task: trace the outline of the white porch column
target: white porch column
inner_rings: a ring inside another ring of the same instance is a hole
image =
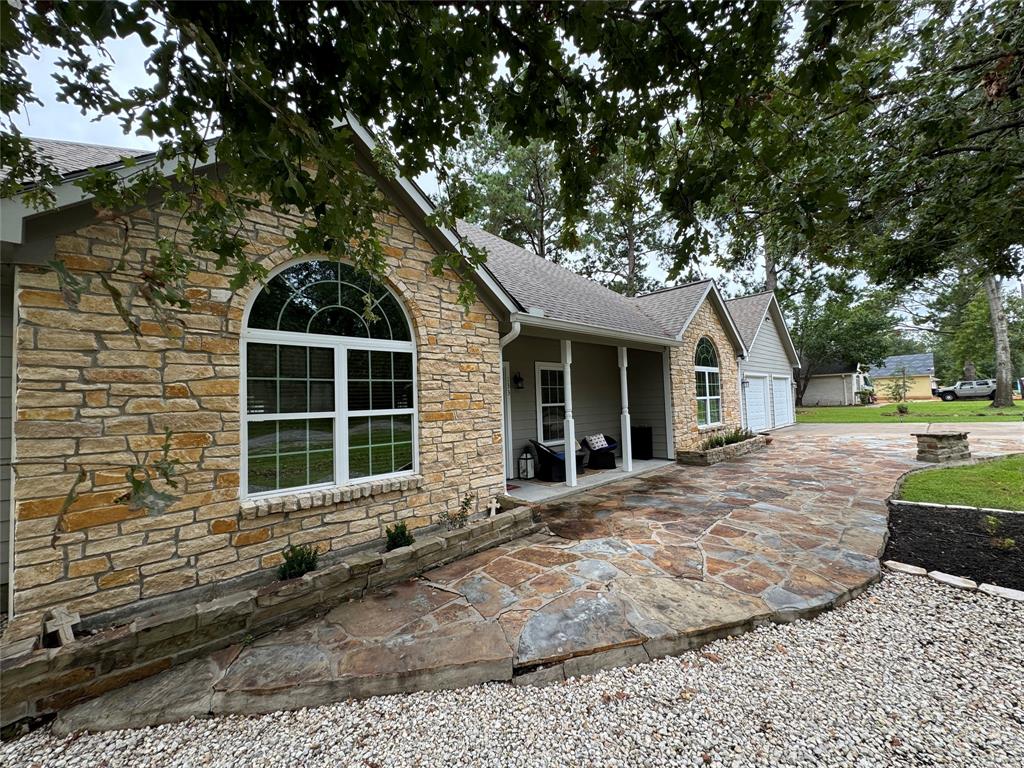
[[[564,419],[564,426],[565,484],[570,487],[575,487],[577,483],[577,478],[575,462],[575,433],[573,413],[571,373],[572,353],[570,340],[561,340],[561,361],[563,369],[564,399],[565,414]]]
[[[628,348],[620,346],[618,350],[618,360],[620,379],[621,405],[621,414],[620,418],[623,454],[622,461],[622,471],[631,472],[633,467],[632,460],[631,433],[631,426],[629,408],[628,385]]]

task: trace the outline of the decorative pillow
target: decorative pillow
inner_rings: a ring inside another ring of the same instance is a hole
[[[608,447],[608,444],[603,434],[596,434],[588,436],[585,438],[591,450],[597,450]]]

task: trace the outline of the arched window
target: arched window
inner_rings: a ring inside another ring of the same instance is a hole
[[[245,406],[242,449],[245,496],[252,496],[288,490],[328,487],[352,481],[413,472],[415,464],[415,382],[414,349],[409,323],[399,302],[384,286],[346,264],[326,261],[304,261],[289,266],[272,277],[250,306],[243,334],[243,394]]]
[[[711,340],[706,337],[701,337],[697,344],[694,358],[695,370],[697,406],[697,418],[698,426],[710,426],[720,424],[722,420],[721,387],[719,365],[717,352]]]

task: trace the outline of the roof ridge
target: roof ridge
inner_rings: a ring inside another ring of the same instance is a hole
[[[710,282],[714,282],[714,278],[704,278],[702,279],[672,286],[668,286],[652,291],[632,297],[627,297],[635,300],[671,291],[694,286],[703,283]]]
[[[100,144],[92,142],[72,141],[61,139],[56,139],[45,137],[37,137],[25,136],[23,137],[32,142],[51,142],[72,147],[88,147],[100,149],[105,149],[128,153],[134,153],[147,154],[155,152],[157,150],[128,147],[106,144]]]
[[[772,290],[768,289],[727,299],[725,299],[726,302],[737,301],[737,300],[753,298],[761,295],[770,294],[774,296],[775,292]]]

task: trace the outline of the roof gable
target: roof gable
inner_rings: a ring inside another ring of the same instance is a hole
[[[791,364],[798,368],[800,364],[799,355],[791,338],[786,321],[773,291],[762,292],[728,300],[726,304],[742,336],[744,343],[748,350],[752,349],[767,317],[771,317],[780,340]]]

